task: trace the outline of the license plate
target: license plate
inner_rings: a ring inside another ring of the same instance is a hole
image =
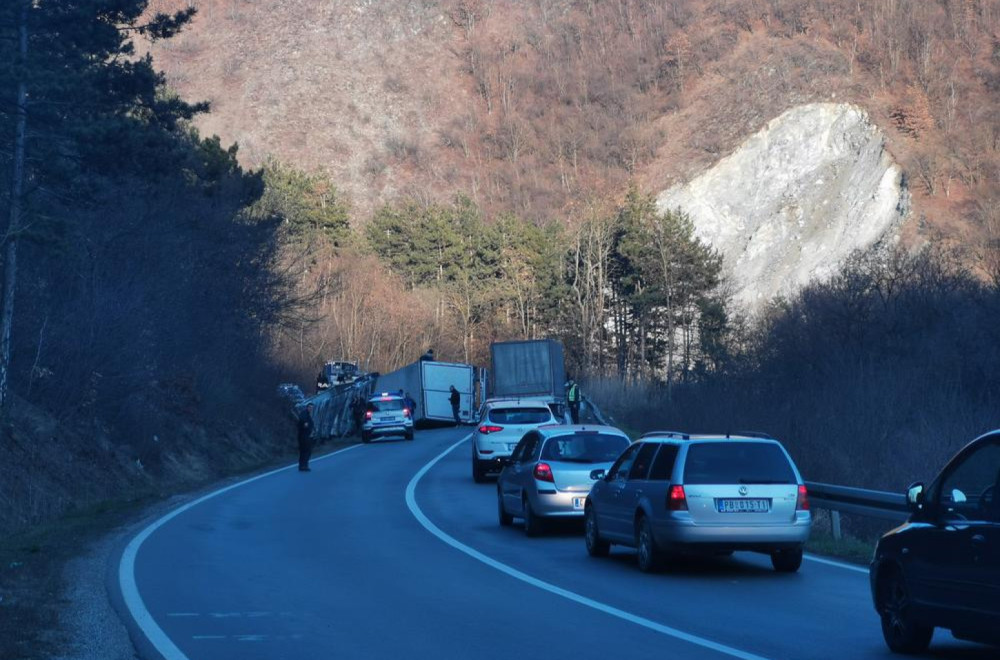
[[[572,501],[574,510],[579,510],[584,508],[586,497],[574,497]]]
[[[716,500],[719,513],[765,513],[769,512],[770,506],[770,499],[759,499],[741,498],[739,499],[720,499]]]

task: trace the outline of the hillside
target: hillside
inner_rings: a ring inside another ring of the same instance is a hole
[[[202,130],[239,143],[245,164],[259,164],[270,155],[297,167],[326,172],[362,213],[401,196],[441,200],[463,191],[488,211],[512,210],[531,217],[572,217],[588,201],[619,196],[630,178],[654,193],[689,179],[731,152],[738,144],[787,109],[804,103],[831,100],[860,105],[887,134],[887,149],[900,162],[915,199],[908,237],[940,235],[966,242],[996,230],[1000,125],[1000,1],[984,0],[939,2],[827,0],[639,2],[428,0],[387,3],[293,0],[265,4],[221,0],[203,3],[191,28],[153,51],[157,64],[185,98],[210,100],[214,111],[198,120]],[[153,8],[186,6],[186,0],[159,0]]]

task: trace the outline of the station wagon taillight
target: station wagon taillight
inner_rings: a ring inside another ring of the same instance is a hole
[[[669,491],[667,501],[667,508],[671,511],[688,511],[688,506],[684,489],[682,485],[672,485]]]
[[[492,425],[483,425],[478,428],[479,433],[486,435],[492,433],[502,431],[503,427]]]
[[[539,481],[554,483],[554,477],[550,466],[547,463],[541,462],[536,464],[533,473],[534,478]]]
[[[810,508],[807,489],[805,485],[799,485],[796,506],[796,511],[808,511]]]

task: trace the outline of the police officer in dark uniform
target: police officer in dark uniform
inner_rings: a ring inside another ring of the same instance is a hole
[[[461,396],[453,384],[450,388],[450,392],[449,401],[451,405],[456,426],[461,423],[460,414],[460,406]]]
[[[314,421],[312,415],[314,405],[310,402],[299,413],[297,426],[298,430],[299,464],[299,471],[310,471],[309,462],[313,447],[313,443]]]

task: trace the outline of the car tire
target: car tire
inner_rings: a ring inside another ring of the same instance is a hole
[[[371,435],[367,432],[363,430],[361,433],[361,439],[362,443],[370,443],[371,439]]]
[[[892,568],[878,582],[879,611],[883,636],[887,645],[892,652],[906,654],[918,654],[926,651],[930,644],[935,629],[931,626],[921,625],[913,621],[909,611],[910,607],[909,592],[902,573],[898,569]]]
[[[525,534],[529,537],[536,537],[541,536],[544,532],[544,520],[535,513],[532,508],[528,498],[525,495],[522,502],[524,515],[523,514]]]
[[[472,476],[475,483],[484,483],[486,480],[486,471],[481,462],[473,455],[472,460]]]
[[[636,533],[637,565],[640,570],[647,573],[655,572],[661,569],[663,564],[663,552],[657,547],[651,524],[647,516],[641,515],[636,523]]]
[[[498,522],[501,527],[508,527],[512,525],[513,520],[513,516],[506,512],[503,503],[503,498],[501,490],[498,487],[497,492],[497,500]]]
[[[610,550],[610,542],[601,538],[599,532],[596,516],[592,505],[588,505],[585,510],[585,541],[588,554],[592,557],[608,557]]]
[[[786,549],[776,550],[771,552],[771,560],[774,570],[778,572],[789,573],[794,573],[798,571],[801,566],[803,558],[803,551],[801,547],[791,549]]]
[[[413,441],[414,439],[414,431],[411,429],[405,433],[405,439],[408,441]]]

